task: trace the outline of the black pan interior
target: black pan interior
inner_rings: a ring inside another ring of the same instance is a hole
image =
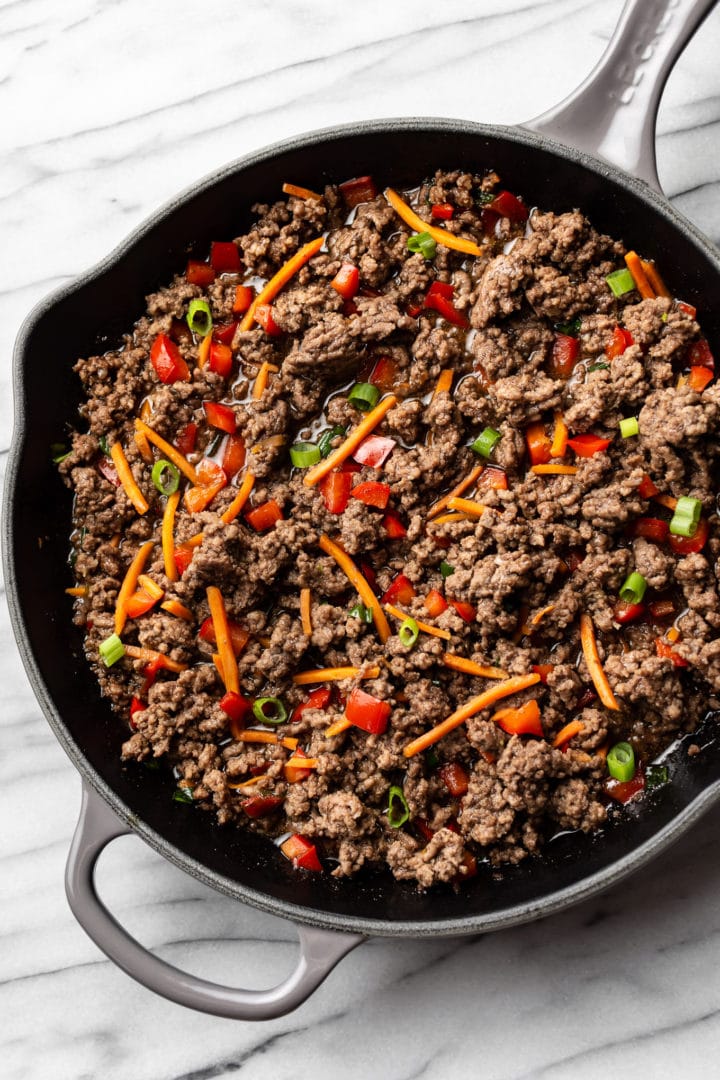
[[[549,145],[528,134],[439,121],[408,122],[347,129],[286,146],[280,154],[260,154],[162,211],[121,254],[42,309],[19,342],[17,406],[19,443],[10,470],[5,533],[8,580],[16,624],[35,689],[54,728],[81,769],[107,788],[151,831],[150,841],[175,861],[222,890],[261,903],[304,906],[338,921],[385,920],[385,932],[431,931],[433,921],[473,920],[476,927],[508,910],[530,906],[611,866],[663,829],[709,785],[720,779],[720,753],[713,745],[712,723],[701,741],[709,744],[705,753],[693,759],[679,753],[672,784],[631,810],[622,826],[611,826],[594,842],[571,834],[554,841],[549,859],[494,877],[486,870],[456,894],[448,890],[421,895],[382,874],[344,882],[294,873],[269,844],[214,825],[208,815],[170,801],[173,780],[163,772],[120,768],[119,747],[127,732],[102,699],[82,656],[81,635],[70,623],[71,603],[62,590],[73,581],[67,558],[72,503],[51,465],[49,448],[75,423],[81,386],[71,370],[76,358],[114,344],[144,309],[143,297],[181,269],[190,251],[204,255],[210,240],[238,235],[251,223],[250,205],[276,198],[285,179],[312,187],[371,172],[380,184],[409,184],[439,168],[496,169],[509,189],[520,191],[530,203],[560,211],[580,207],[597,226],[656,259],[676,295],[696,305],[709,340],[720,348],[717,253],[658,200],[644,194],[641,185],[584,162],[576,153],[556,154]]]

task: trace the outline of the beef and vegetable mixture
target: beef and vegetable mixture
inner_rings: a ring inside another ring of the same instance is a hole
[[[595,230],[580,212],[533,212],[491,172],[441,172],[411,191],[382,190],[367,176],[316,193],[286,183],[282,200],[253,208],[258,219],[244,236],[219,241],[156,294],[118,349],[78,361],[85,426],[58,465],[75,494],[76,621],[86,629],[86,653],[119,717],[118,750],[128,762],[165,762],[176,771],[178,799],[215,812],[220,822],[265,833],[297,870],[345,876],[386,863],[398,879],[456,885],[476,873],[478,861],[516,864],[562,830],[595,830],[615,806],[673,778],[654,758],[717,706],[720,678],[717,506],[720,400],[712,356],[691,305],[672,297],[655,265]]]

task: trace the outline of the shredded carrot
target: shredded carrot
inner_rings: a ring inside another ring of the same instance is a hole
[[[475,484],[484,469],[483,465],[479,464],[474,467],[469,474],[454,487],[447,495],[442,498],[431,507],[428,513],[428,518],[433,518],[448,506],[449,500],[462,495]]]
[[[409,758],[425,750],[473,716],[502,699],[536,684],[541,679],[537,673],[527,675],[512,677],[489,688],[479,695],[472,698],[441,723],[406,745],[403,750],[404,757]]]
[[[595,749],[595,754],[603,759],[606,758],[610,748],[609,742],[607,742],[596,750]]]
[[[112,547],[117,548],[119,547],[121,538],[121,533],[115,533],[109,542]]]
[[[279,371],[278,366],[265,361],[261,364],[253,387],[252,396],[254,400],[259,400],[268,385],[269,375],[271,372],[275,373]]]
[[[165,574],[171,582],[177,581],[179,576],[174,557],[174,527],[176,511],[181,495],[179,490],[168,497],[163,516],[161,528],[161,539]]]
[[[194,485],[198,483],[197,473],[193,467],[180,452],[140,419],[135,419],[136,430],[142,431],[155,446],[162,451],[165,455]]]
[[[164,594],[164,589],[160,586],[151,578],[145,574],[140,574],[138,578],[138,585],[146,594],[155,600],[159,600]]]
[[[239,693],[239,680],[237,664],[232,647],[226,611],[222,595],[219,589],[210,585],[207,589],[207,597],[214,628],[219,653],[224,673],[223,681],[228,692]]]
[[[674,626],[669,628],[666,634],[666,637],[669,642],[674,643],[679,640],[680,636],[680,632],[677,627]]]
[[[212,653],[212,659],[213,663],[223,684],[225,683],[225,679],[224,668],[223,664],[222,659],[219,653]]]
[[[171,599],[162,603],[160,607],[176,617],[189,622],[194,621],[194,617],[192,612],[187,607],[177,600]]]
[[[156,650],[128,645],[124,645],[125,652],[129,657],[143,661],[147,663],[156,663],[160,662],[167,670],[177,673],[187,670],[188,665],[173,660],[164,653]]]
[[[674,511],[677,506],[677,499],[669,495],[663,494],[659,494],[652,497],[654,500],[667,508]]]
[[[445,653],[443,656],[443,663],[449,668],[453,670],[486,678],[495,679],[509,679],[509,673],[502,669],[491,666],[480,665],[468,659],[453,654]]]
[[[306,471],[304,478],[305,486],[313,486],[344,461],[355,451],[360,444],[378,425],[389,411],[397,402],[397,396],[390,394],[371,410],[370,410],[345,440],[325,459]]]
[[[578,466],[571,465],[551,464],[541,464],[531,466],[531,472],[540,475],[575,475],[578,471]]]
[[[484,505],[476,501],[459,497],[451,497],[448,502],[448,508],[471,516],[482,516],[486,509]]]
[[[296,750],[298,743],[298,738],[288,737],[279,738],[277,734],[273,732],[251,729],[242,731],[238,737],[239,741],[250,743],[278,744],[292,750]]]
[[[254,485],[255,475],[248,471],[245,475],[236,495],[226,509],[221,515],[221,520],[226,524],[231,523],[238,515],[245,505],[250,495]],[[202,534],[199,534],[201,539],[202,539]],[[188,543],[192,543],[191,539]]]
[[[555,412],[555,424],[552,442],[549,455],[553,458],[559,458],[564,457],[567,450],[569,432],[562,416],[559,412]]]
[[[421,219],[417,214],[392,188],[387,187],[384,194],[390,204],[403,221],[411,228],[419,232],[427,232],[439,244],[451,249],[467,254],[478,256],[483,255],[483,250],[475,242],[458,236],[443,229],[429,224]]]
[[[555,605],[551,604],[542,609],[534,614],[530,620],[524,623],[522,630],[524,635],[528,635],[532,633],[533,629],[539,625],[543,618],[553,610],[554,610]]]
[[[282,185],[283,193],[304,199],[308,199],[316,201],[322,200],[322,195],[304,187],[287,182]]]
[[[436,386],[433,393],[433,399],[442,392],[449,392],[451,388],[454,375],[453,369],[443,369],[440,373]]]
[[[465,513],[460,513],[452,511],[441,515],[433,519],[429,524],[436,525],[451,523],[456,523],[470,520],[469,515]]]
[[[110,456],[116,468],[122,486],[128,498],[140,516],[148,511],[149,505],[137,484],[131,470],[123,449],[119,442],[115,442],[110,449]]]
[[[642,261],[635,251],[630,251],[625,256],[625,262],[632,276],[638,291],[643,298],[655,298],[655,292],[646,275]]]
[[[404,620],[412,617],[419,630],[430,635],[447,640],[451,640],[451,633],[447,630],[441,629],[416,619],[400,609],[390,604],[385,604],[385,610],[392,615],[399,619]]]
[[[317,768],[319,763],[317,759],[313,758],[299,757],[291,757],[285,764],[285,768],[294,768],[313,769]]]
[[[676,384],[676,388],[678,389],[688,385],[689,379],[687,375],[682,374],[678,376]]]
[[[583,730],[583,724],[578,720],[572,720],[561,729],[555,737],[552,744],[555,749],[569,741]]]
[[[598,651],[594,628],[591,617],[583,613],[580,618],[580,635],[583,652],[590,675],[602,703],[608,708],[614,710],[619,710],[619,706],[600,661]]]
[[[145,423],[149,419],[152,414],[153,410],[150,399],[146,398],[143,402],[140,409],[140,417]]]
[[[88,592],[87,586],[77,586],[64,589],[66,594],[75,597],[83,597],[87,596]]]
[[[208,333],[201,341],[198,351],[198,366],[201,370],[207,365],[209,358],[212,341],[212,333]]]
[[[656,296],[670,298],[671,294],[665,284],[654,263],[649,261],[641,260],[643,270],[648,281]]]
[[[182,544],[183,547],[196,548],[202,545],[204,537],[204,533],[195,534]]]
[[[130,564],[117,596],[114,624],[115,634],[121,635],[125,625],[127,617],[126,607],[128,598],[135,592],[139,576],[143,571],[151,551],[154,546],[154,541],[148,540],[141,545]]]
[[[292,681],[296,686],[329,681],[336,681],[359,676],[364,679],[378,678],[381,669],[377,666],[370,666],[363,670],[356,666],[344,666],[309,670],[294,675]]]
[[[135,431],[134,438],[135,444],[143,459],[146,463],[151,464],[153,460],[153,456],[151,447],[146,435],[141,431]]]
[[[376,595],[367,581],[344,550],[324,534],[320,534],[319,545],[324,552],[334,558],[356,589],[366,607],[372,611],[373,619],[377,631],[381,641],[385,643],[390,636],[390,628],[384,613]]]
[[[302,588],[300,594],[300,608],[302,628],[304,634],[309,637],[312,635],[312,620],[311,616],[312,598],[312,591],[308,588]]]
[[[324,733],[326,738],[331,738],[345,731],[352,726],[350,721],[344,716],[343,716],[327,728]]]
[[[254,300],[241,321],[239,329],[245,331],[251,329],[255,320],[255,313],[258,307],[270,303],[294,274],[318,252],[323,245],[325,239],[321,236],[306,244],[297,251],[264,286]]]
[[[260,774],[244,781],[235,783],[231,782],[227,782],[226,786],[231,789],[236,790],[244,789],[255,785],[261,781],[269,779],[264,774]]]

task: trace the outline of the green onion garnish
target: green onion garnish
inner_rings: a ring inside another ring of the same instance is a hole
[[[419,628],[417,622],[412,618],[408,617],[402,623],[398,632],[398,635],[403,645],[408,648],[412,648],[417,641],[419,634]]]
[[[205,300],[199,299],[193,299],[189,305],[187,313],[187,323],[191,331],[200,336],[204,337],[211,331],[213,323],[211,311],[209,304]]]
[[[645,786],[646,790],[651,790],[659,787],[669,782],[669,771],[667,766],[654,764],[647,766],[645,773]]]
[[[616,297],[622,296],[636,288],[635,282],[630,271],[626,268],[621,268],[606,276],[606,281],[611,290]]]
[[[493,202],[495,198],[495,194],[489,191],[480,191],[477,196],[477,202],[479,206],[486,206]]]
[[[626,602],[637,604],[641,603],[647,587],[647,582],[643,575],[637,572],[632,572],[626,579],[620,590],[620,599]]]
[[[180,479],[180,473],[177,467],[172,463],[165,459],[159,459],[153,466],[151,474],[152,481],[157,489],[162,495],[169,496],[176,492],[178,488]]]
[[[407,239],[407,249],[412,253],[420,253],[428,261],[433,259],[436,253],[437,243],[428,232],[415,233]]]
[[[290,446],[290,456],[292,465],[298,468],[306,468],[317,464],[321,459],[321,452],[319,446],[309,442],[299,442]]]
[[[661,316],[661,320],[662,322],[667,323],[668,319],[668,314],[667,312],[663,312]]]
[[[441,574],[444,579],[448,577],[454,573],[455,568],[445,561],[443,560],[440,564],[439,570]]]
[[[100,643],[99,648],[99,653],[103,660],[106,667],[110,667],[125,655],[125,649],[121,640],[117,634],[112,634]]]
[[[387,813],[388,815],[388,822],[391,827],[396,829],[399,828],[409,820],[410,815],[409,806],[401,788],[398,785],[394,785],[389,788]]]
[[[184,786],[178,786],[173,793],[172,800],[183,804],[192,804],[194,800],[193,797],[192,790]]]
[[[588,373],[594,372],[600,370],[609,370],[610,365],[604,362],[599,362],[589,366],[587,369]]]
[[[355,618],[364,623],[369,624],[373,622],[373,615],[372,610],[368,608],[362,603],[358,603],[351,608],[349,612],[349,617]]]
[[[50,449],[52,456],[52,462],[58,464],[65,460],[69,456],[70,452],[67,448],[65,444],[55,443],[51,445]]]
[[[253,713],[256,719],[262,723],[269,725],[278,725],[284,723],[287,718],[287,713],[283,704],[278,698],[272,697],[264,697],[256,699],[253,705]]]
[[[345,436],[347,429],[341,425],[337,425],[332,428],[324,432],[319,441],[318,447],[319,447],[321,458],[326,458],[330,453],[332,449],[332,440],[336,437],[341,436]]]
[[[621,782],[626,782],[634,778],[635,772],[635,756],[632,746],[626,742],[620,742],[611,748],[607,756],[607,765],[610,776]]]
[[[489,458],[496,444],[501,437],[500,433],[494,429],[487,427],[483,431],[479,437],[471,444],[471,449],[485,458]]]
[[[110,457],[110,450],[108,442],[106,436],[101,436],[98,441],[100,448],[102,452],[106,457]]]
[[[673,517],[669,525],[669,530],[671,534],[688,538],[692,538],[697,530],[702,510],[702,504],[700,500],[692,497],[680,497],[677,502]]]
[[[619,423],[620,432],[622,437],[625,438],[631,437],[639,435],[639,422],[637,417],[623,418]]]
[[[555,331],[566,336],[577,337],[579,333],[581,325],[581,318],[578,317],[571,321],[564,323],[558,323],[554,324]]]
[[[348,395],[348,402],[353,404],[362,411],[368,411],[376,405],[380,397],[380,391],[377,387],[370,383],[356,383]]]

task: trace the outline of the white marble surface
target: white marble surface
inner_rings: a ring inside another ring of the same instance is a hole
[[[261,1026],[198,1016],[154,997],[109,964],[73,921],[63,895],[63,865],[79,803],[79,780],[40,714],[19,663],[4,606],[0,615],[0,762],[0,1074],[10,1080],[222,1078],[244,1074],[258,1080],[321,1077],[443,1080],[462,1075],[499,1078],[716,1077],[720,1044],[720,870],[716,859],[717,809],[672,853],[611,893],[555,918],[488,937],[430,942],[374,940],[346,959],[311,1001],[293,1016]],[[252,3],[118,0],[0,0],[0,236],[0,463],[5,463],[11,428],[10,353],[22,317],[48,290],[87,268],[171,194],[244,151],[308,128],[359,118],[409,114],[455,115],[491,122],[519,122],[564,96],[593,65],[621,8],[621,0],[365,0],[357,5],[328,0],[256,0]],[[101,890],[129,928],[168,959],[221,980],[269,984],[291,965],[293,933],[283,923],[225,900],[179,873],[132,837],[108,850],[100,871]],[[659,171],[670,197],[716,241],[720,240],[720,17],[712,15],[671,76],[660,114]]]

